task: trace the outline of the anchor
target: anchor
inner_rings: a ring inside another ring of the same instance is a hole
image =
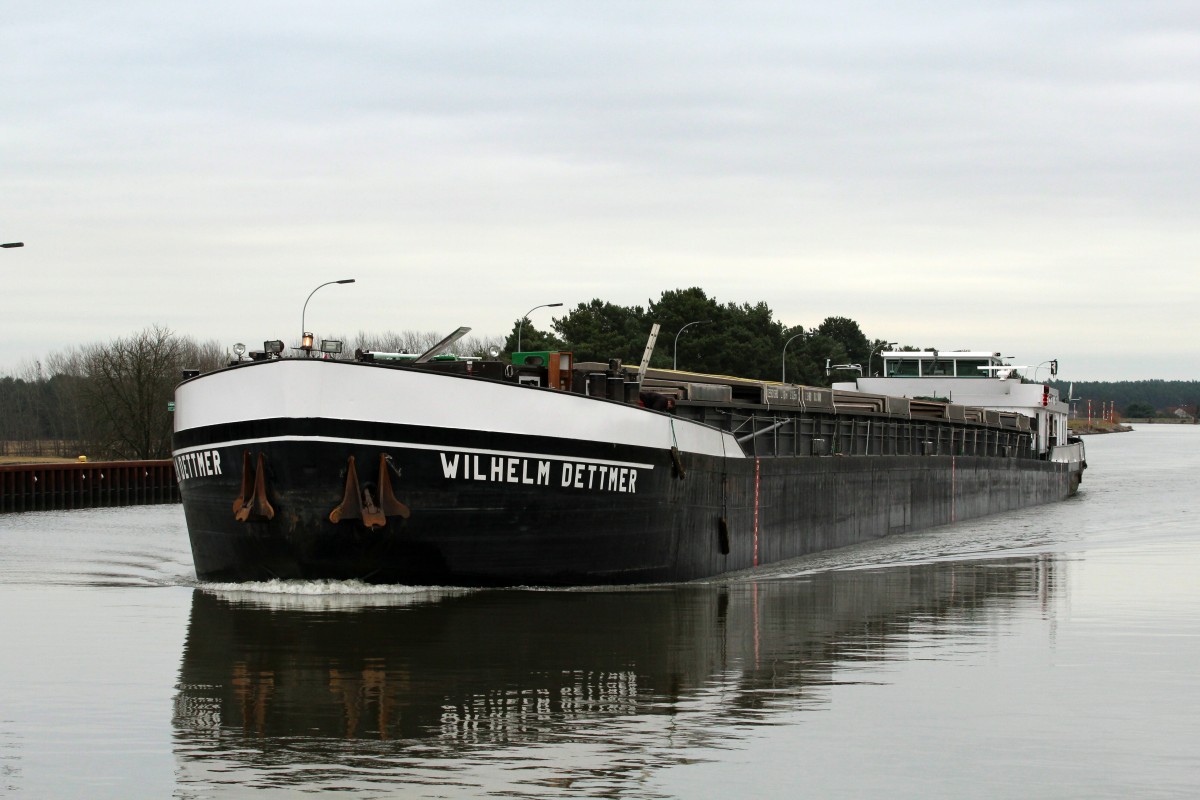
[[[270,521],[276,512],[266,497],[266,487],[264,457],[262,453],[258,454],[256,466],[251,480],[250,457],[249,451],[244,451],[241,487],[240,493],[233,503],[234,518],[239,522],[256,521]]]
[[[388,467],[391,461],[390,457],[381,452],[379,464],[379,504],[384,514],[389,517],[396,516],[406,519],[410,517],[410,509],[396,498],[392,489]]]
[[[387,525],[387,517],[396,516],[408,519],[410,510],[394,496],[387,468],[387,455],[381,453],[379,463],[379,480],[377,484],[378,498],[374,495],[369,487],[361,487],[358,478],[355,457],[349,456],[346,479],[342,502],[329,513],[329,520],[335,524],[344,519],[359,519],[368,530],[374,531]]]

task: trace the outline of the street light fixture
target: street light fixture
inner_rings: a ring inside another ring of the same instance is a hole
[[[882,352],[883,347],[894,347],[898,344],[895,342],[884,342],[872,350],[868,360],[867,377],[872,377],[871,368],[874,352]]]
[[[24,247],[24,242],[13,242],[11,243],[4,243],[0,244],[0,248],[8,249],[11,248],[17,248]]]
[[[1049,366],[1050,376],[1052,378],[1056,378],[1058,371],[1058,360],[1056,359],[1041,362],[1035,369],[1033,380],[1037,381],[1037,374],[1043,366]]]
[[[700,324],[707,324],[712,322],[712,320],[699,320],[690,322],[681,327],[675,337],[673,349],[673,370],[677,369],[677,351],[679,335],[691,325]]]
[[[312,296],[322,287],[335,284],[348,284],[355,283],[355,279],[340,279],[342,280],[331,281],[321,284],[312,290],[306,299],[302,311],[302,341],[301,348],[309,354],[313,348],[314,338],[313,333],[306,331],[305,318],[307,305]]]
[[[538,305],[530,309],[521,319],[519,323],[518,334],[517,353],[522,351],[521,342],[522,344],[523,323],[526,318],[535,310],[546,307],[560,307],[564,304],[560,302],[557,303],[553,303]]]
[[[798,338],[805,337],[811,334],[807,332],[802,331],[794,335],[786,341],[783,347],[781,361],[781,383],[786,383],[786,351],[791,342]]]

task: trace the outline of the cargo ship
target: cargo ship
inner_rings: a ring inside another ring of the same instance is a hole
[[[187,375],[175,392],[173,452],[197,576],[202,581],[321,579],[444,586],[589,585],[676,582],[708,577],[887,536],[1067,498],[1077,490],[1085,464],[1082,442],[1067,437],[1067,406],[1053,387],[1031,382],[997,353],[884,352],[884,375],[824,388],[648,367],[656,330],[639,365],[575,361],[570,352],[517,352],[509,362],[446,355],[462,329],[420,355],[356,351],[352,359],[331,358],[308,345],[287,358],[278,340],[216,372]]]

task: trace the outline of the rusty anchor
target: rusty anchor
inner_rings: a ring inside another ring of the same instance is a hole
[[[408,519],[410,513],[409,509],[395,497],[387,468],[387,456],[381,452],[379,462],[379,479],[376,485],[377,497],[373,495],[370,487],[360,487],[354,455],[348,458],[347,473],[342,502],[329,513],[330,522],[337,523],[344,519],[359,519],[368,530],[373,531],[386,526],[388,517],[397,516]]]
[[[244,450],[241,487],[240,493],[233,503],[234,518],[239,522],[256,521],[269,521],[275,516],[275,510],[267,499],[264,461],[264,455],[260,452],[257,457],[257,463],[251,479],[250,454]]]

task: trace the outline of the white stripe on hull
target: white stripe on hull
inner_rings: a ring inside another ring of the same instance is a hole
[[[608,402],[571,393],[412,369],[376,367],[348,362],[289,359],[214,372],[181,384],[176,391],[174,419],[176,432],[213,425],[274,418],[350,420],[544,437],[669,449],[676,445],[681,451],[720,457],[743,458],[735,437],[712,427],[622,403]]]
[[[280,442],[311,442],[391,447],[416,450],[461,453],[468,454],[590,464],[600,464],[650,470],[655,468],[653,464],[521,451],[510,451],[467,447],[443,444],[426,444],[385,440],[319,436],[288,436],[261,437],[208,443],[172,451],[173,458],[194,452],[210,450],[225,447],[233,447]]]

